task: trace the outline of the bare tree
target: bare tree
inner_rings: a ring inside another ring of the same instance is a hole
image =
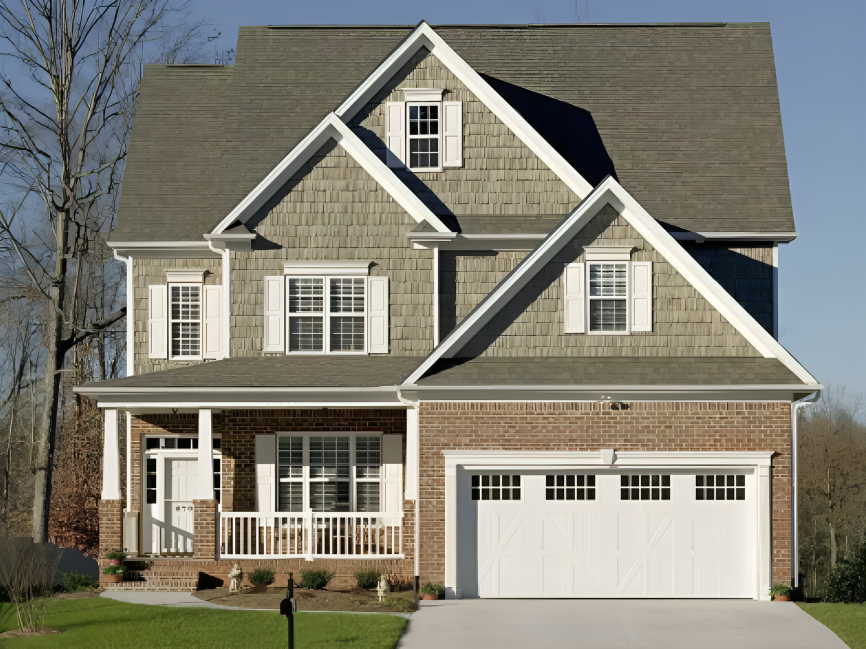
[[[126,315],[115,296],[97,309],[84,301],[92,250],[103,241],[99,233],[111,227],[136,100],[142,62],[153,54],[153,45],[173,61],[202,34],[203,21],[184,29],[171,22],[179,8],[169,0],[0,0],[0,58],[24,72],[14,77],[5,70],[0,71],[0,179],[6,196],[16,196],[16,201],[0,208],[0,239],[17,258],[30,291],[37,293],[41,304],[41,333],[45,353],[34,466],[33,539],[37,542],[47,542],[53,464],[62,399],[61,378],[68,352],[78,344],[103,335]]]

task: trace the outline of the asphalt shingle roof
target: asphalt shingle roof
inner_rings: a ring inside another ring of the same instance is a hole
[[[718,24],[651,26],[435,26],[442,38],[479,73],[590,111],[620,182],[655,218],[673,227],[696,231],[794,232],[769,24]],[[233,66],[146,66],[122,189],[119,216],[111,241],[199,240],[233,209],[295,145],[331,111],[412,31],[407,27],[369,27],[297,28],[245,27],[239,31],[237,59]]]

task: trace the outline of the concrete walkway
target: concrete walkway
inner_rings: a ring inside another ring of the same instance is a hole
[[[500,649],[516,647],[546,648],[637,649],[763,649],[782,646],[787,649],[846,649],[846,645],[832,632],[792,603],[727,600],[451,600],[435,602],[423,602],[420,610],[413,614],[402,639],[398,644],[398,649]]]
[[[224,610],[234,610],[227,607],[211,603],[194,597],[191,593],[183,592],[145,591],[118,591],[105,591],[100,594],[101,597],[134,604],[158,605],[172,607],[203,607]]]

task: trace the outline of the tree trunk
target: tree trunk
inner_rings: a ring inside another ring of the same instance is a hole
[[[831,522],[829,525],[830,555],[830,569],[832,570],[836,567],[838,550],[837,545],[836,534],[834,526]]]

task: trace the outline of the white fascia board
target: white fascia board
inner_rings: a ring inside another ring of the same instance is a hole
[[[202,259],[217,258],[221,256],[211,249],[207,241],[155,241],[133,242],[113,242],[109,241],[108,245],[117,255],[139,259],[156,258],[178,258],[189,259],[198,258]]]
[[[334,111],[344,121],[348,123],[421,47],[425,47],[433,54],[489,109],[579,197],[583,198],[592,191],[592,186],[509,104],[423,20],[395,51]]]
[[[608,176],[566,218],[555,231],[527,256],[445,339],[406,380],[403,385],[414,384],[440,359],[453,357],[533,276],[607,204],[611,205],[706,299],[766,358],[777,358],[801,380],[808,385],[818,384],[817,380],[810,374],[690,255],[640,205],[614,178]]]
[[[739,241],[760,241],[780,243],[787,243],[792,241],[797,238],[798,233],[772,232],[687,232],[671,232],[671,237],[678,241],[695,241],[699,243],[706,240]]]
[[[239,203],[214,229],[211,234],[220,235],[236,221],[246,222],[257,210],[305,164],[316,151],[332,138],[361,166],[418,222],[428,221],[437,231],[446,232],[450,231],[408,187],[397,178],[394,174],[334,113],[330,113],[260,182],[258,186]]]
[[[607,464],[604,460],[602,451],[512,451],[442,450],[446,465],[459,465],[468,470],[483,470],[487,468],[499,468],[504,465],[529,469],[540,469],[552,466],[570,467],[585,466],[594,467],[600,465],[610,467],[658,466],[691,468],[696,467],[744,467],[769,466],[773,451],[627,451],[615,451],[613,464]]]

